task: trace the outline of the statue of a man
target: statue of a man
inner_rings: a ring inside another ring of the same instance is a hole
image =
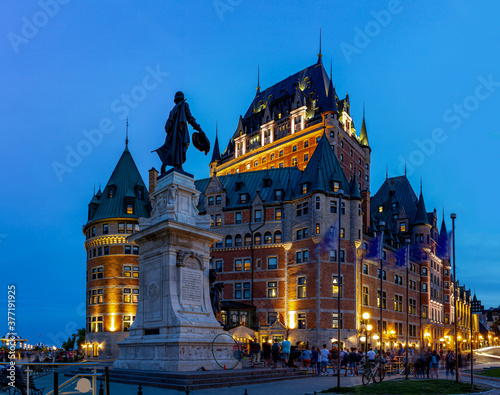
[[[175,95],[175,106],[170,112],[169,117],[165,125],[165,130],[167,134],[164,145],[156,150],[162,162],[161,175],[165,172],[166,166],[172,166],[181,170],[183,164],[186,160],[186,153],[190,143],[189,131],[187,126],[188,122],[198,133],[193,133],[193,142],[196,148],[203,152],[208,153],[210,149],[210,142],[195,119],[191,114],[189,106],[186,101],[183,93],[179,91]]]

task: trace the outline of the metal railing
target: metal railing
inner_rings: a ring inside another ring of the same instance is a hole
[[[58,368],[62,368],[72,366],[84,366],[93,367],[93,373],[87,373],[89,374],[81,373],[76,375],[64,383],[59,386],[56,379],[54,382],[54,389],[45,395],[58,394],[59,389],[64,388],[61,386],[66,386],[78,377],[83,376],[92,377],[92,395],[97,395],[96,388],[96,378],[99,376],[104,376],[101,374],[97,374],[96,371],[98,363],[94,362],[68,362],[54,363],[32,362],[25,362],[21,360],[15,360],[14,363],[8,362],[0,362],[0,366],[2,365],[13,366],[26,366],[26,394],[30,395],[30,374],[33,374],[34,369],[30,370],[30,366],[34,367],[47,366],[53,366]],[[54,372],[56,378],[57,376],[57,372]]]

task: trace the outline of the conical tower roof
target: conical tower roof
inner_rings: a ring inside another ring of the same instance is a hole
[[[99,200],[99,208],[88,222],[108,218],[130,218],[149,217],[149,208],[148,192],[146,187],[134,161],[128,148],[126,147],[121,156]],[[132,199],[134,207],[134,214],[127,214],[125,199]],[[138,190],[142,189],[142,197],[139,199]]]
[[[218,133],[216,130],[216,136],[214,144],[212,156],[211,161],[211,163],[216,162],[220,160],[220,154],[218,138]]]
[[[369,143],[366,125],[364,110],[363,113],[363,118],[359,141],[362,146],[364,146],[369,147]]]
[[[417,211],[415,216],[414,225],[424,224],[428,224],[428,219],[423,196],[422,191],[420,191],[420,194],[419,199],[417,205]]]
[[[343,189],[346,195],[349,191],[350,185],[334,152],[325,134],[323,134],[304,172],[308,177],[312,186],[311,191],[315,190],[315,185],[317,188],[321,187],[323,191],[327,192],[332,191],[331,180],[338,180],[341,184],[341,189]]]
[[[338,112],[336,94],[332,81],[330,80],[328,91],[328,93],[326,103],[326,107],[324,110],[325,112],[329,111]]]

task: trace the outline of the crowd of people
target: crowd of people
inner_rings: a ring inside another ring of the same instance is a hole
[[[276,368],[279,364],[284,367],[294,367],[316,376],[327,376],[331,371],[331,375],[358,376],[365,366],[373,366],[380,358],[382,354],[382,363],[393,368],[390,372],[397,372],[402,373],[406,364],[406,350],[402,345],[396,350],[392,350],[381,352],[377,349],[368,348],[368,353],[353,347],[349,349],[345,348],[340,350],[340,367],[339,363],[339,351],[334,343],[329,349],[325,343],[320,347],[301,342],[294,347],[287,338],[281,342],[275,339],[271,342],[264,341],[261,345],[255,337],[249,344],[248,353],[250,360],[250,367],[263,367]],[[454,352],[450,350],[446,352],[429,348],[425,351],[419,351],[411,346],[408,350],[408,357],[410,365],[410,372],[416,377],[439,378],[439,370],[446,370],[446,375],[454,375],[457,362],[457,358]],[[470,355],[458,353],[458,373],[470,359]]]
[[[72,362],[81,360],[84,358],[84,354],[80,351],[71,351],[49,350],[21,350],[16,352],[16,360],[20,362],[39,363],[57,363]],[[8,353],[4,350],[0,350],[0,362],[8,362]]]

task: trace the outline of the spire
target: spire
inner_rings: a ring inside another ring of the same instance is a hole
[[[126,127],[126,135],[125,144],[125,148],[128,148],[128,140],[129,142],[128,137],[128,118],[127,116]]]
[[[427,212],[426,211],[424,200],[422,192],[422,184],[421,186],[419,199],[417,205],[417,209],[415,217],[414,225],[423,224],[428,224]]]
[[[260,92],[260,65],[258,65],[258,76],[257,89],[257,94],[256,92],[257,96]]]
[[[216,136],[214,144],[212,157],[211,162],[217,162],[220,158],[220,154],[218,138],[218,124],[216,120]]]
[[[362,146],[370,147],[369,146],[369,142],[368,138],[366,125],[365,118],[365,106],[363,103],[363,118],[359,141]]]
[[[319,45],[319,50],[317,64],[322,64],[322,56],[323,58],[321,45],[322,44],[321,41],[321,28],[320,28]]]
[[[323,112],[330,111],[338,112],[338,110],[336,96],[335,89],[331,80],[330,81],[328,91],[327,102],[326,107]]]

